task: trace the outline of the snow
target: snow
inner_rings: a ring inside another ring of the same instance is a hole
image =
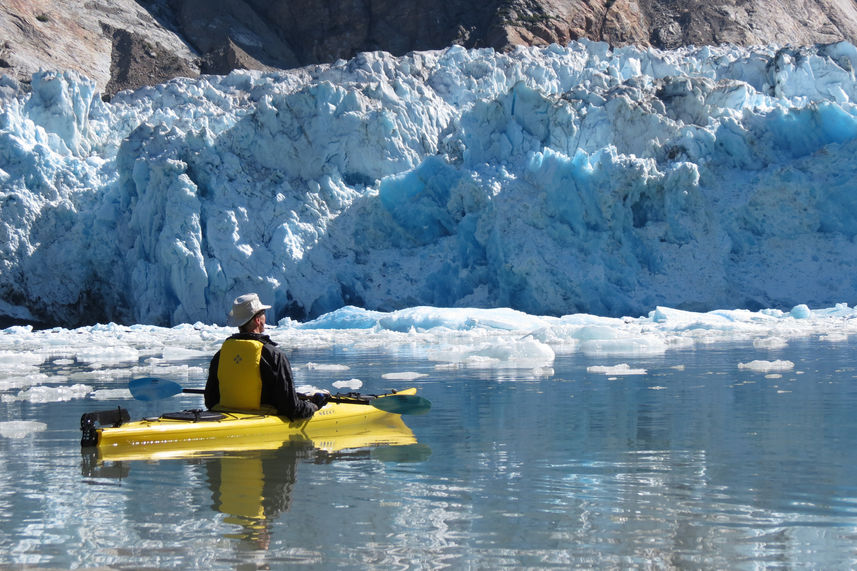
[[[821,307],[854,302],[857,267],[857,106],[857,48],[847,43],[798,48],[721,46],[662,51],[585,42],[500,53],[456,47],[395,57],[382,52],[360,54],[352,60],[280,73],[245,72],[172,81],[102,101],[93,81],[66,71],[35,74],[30,89],[4,76],[0,80],[0,317],[65,326],[111,322],[168,326],[185,323],[223,324],[232,298],[253,290],[274,307],[270,320],[307,320],[322,316],[345,327],[371,325],[380,311],[394,331],[430,329],[443,320],[453,331],[516,321],[521,315],[636,317],[662,306],[691,312],[656,315],[675,327],[694,327],[699,315],[714,329],[727,317],[704,313],[715,309]],[[660,342],[636,344],[597,337],[565,339],[594,351],[663,352]],[[427,311],[417,320],[394,311],[421,306],[507,309],[491,315],[468,309],[470,322]],[[522,348],[471,357],[503,360]],[[116,345],[113,359],[135,358],[132,351]]]

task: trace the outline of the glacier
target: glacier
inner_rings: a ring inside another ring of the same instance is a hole
[[[308,320],[356,305],[369,312],[353,316],[356,321],[410,307],[506,308],[534,315],[593,314],[610,317],[645,315],[658,306],[701,313],[719,308],[791,308],[800,304],[824,307],[857,302],[857,105],[857,48],[848,43],[800,47],[689,47],[670,52],[583,42],[503,53],[457,47],[396,57],[382,52],[360,54],[351,60],[276,73],[247,72],[172,81],[103,100],[92,80],[66,71],[41,71],[28,86],[0,76],[0,316],[11,320],[69,327],[108,322],[162,326],[199,322],[222,324],[233,297],[254,290],[273,307],[274,319]]]

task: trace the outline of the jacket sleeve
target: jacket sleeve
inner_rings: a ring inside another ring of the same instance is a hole
[[[288,417],[293,420],[311,417],[318,408],[312,403],[299,398],[295,390],[290,364],[285,354],[277,348],[266,344],[262,353],[262,362],[260,366],[263,385],[262,390],[262,402],[270,404],[276,407],[279,413]]]
[[[219,364],[220,350],[214,356],[210,362],[209,371],[204,394],[205,407],[210,410],[210,409],[220,402],[219,381],[217,374]]]

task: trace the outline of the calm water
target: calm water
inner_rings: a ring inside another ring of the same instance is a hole
[[[135,416],[198,406],[198,397],[188,395],[157,404],[119,400],[0,404],[3,417],[46,421],[48,429],[23,438],[0,438],[0,566],[210,569],[307,567],[398,568],[766,568],[770,567],[844,569],[857,567],[857,373],[852,356],[855,344],[800,341],[773,353],[744,346],[671,352],[661,358],[600,360],[576,354],[557,357],[553,376],[537,378],[512,370],[435,370],[430,362],[416,357],[312,351],[296,352],[292,362],[345,363],[352,367],[345,377],[363,378],[365,392],[415,384],[434,404],[430,414],[405,418],[419,443],[400,447],[379,447],[329,453],[296,444],[278,450],[223,454],[185,460],[96,462],[78,449],[80,414],[122,404]],[[754,359],[789,359],[796,367],[773,377],[736,366]],[[648,370],[647,375],[614,377],[586,372],[589,365],[613,365],[623,361]],[[416,381],[384,381],[378,372],[428,372]],[[326,386],[325,372],[301,370],[299,381]]]

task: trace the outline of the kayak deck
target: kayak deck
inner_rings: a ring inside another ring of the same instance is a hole
[[[81,426],[84,435],[81,443],[85,448],[95,446],[102,457],[112,455],[150,457],[162,455],[167,456],[192,452],[277,447],[290,440],[310,440],[322,447],[342,448],[345,441],[406,444],[415,442],[413,435],[403,422],[400,415],[380,410],[366,403],[340,402],[329,402],[310,418],[291,421],[287,417],[249,412],[233,412],[187,411],[129,422],[125,410],[108,417],[101,413],[91,413],[82,417]],[[416,394],[416,388],[410,388],[390,394],[411,395]],[[99,428],[93,427],[96,420],[103,425]],[[115,425],[104,426],[105,422]]]

